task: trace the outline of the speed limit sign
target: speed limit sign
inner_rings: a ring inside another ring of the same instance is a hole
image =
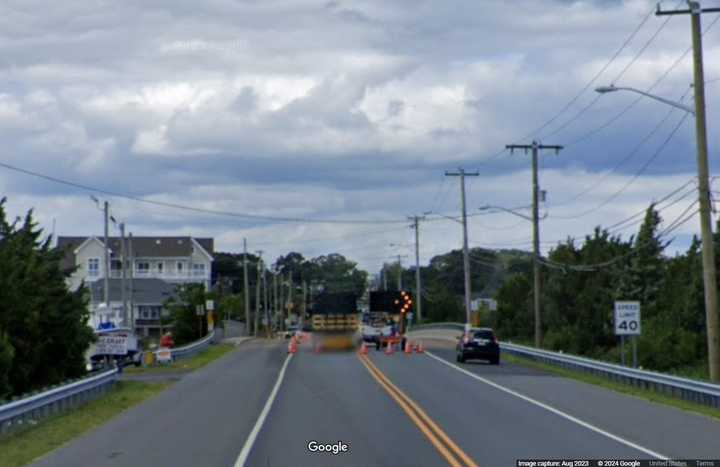
[[[641,335],[640,316],[640,301],[615,301],[615,335]]]

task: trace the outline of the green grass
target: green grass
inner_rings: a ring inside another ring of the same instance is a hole
[[[121,412],[164,390],[169,385],[165,383],[149,383],[129,381],[118,381],[109,393],[75,410],[46,419],[39,424],[8,435],[0,439],[0,465],[7,467],[23,466],[57,448],[74,438],[104,423]]]
[[[173,372],[190,372],[202,367],[228,353],[237,347],[229,344],[210,345],[207,349],[192,357],[175,361],[174,363],[149,367],[128,368],[123,371],[127,374],[147,374]]]
[[[629,395],[642,398],[649,401],[666,405],[715,418],[720,420],[720,409],[718,409],[676,398],[657,392],[640,388],[630,385],[613,381],[593,375],[557,367],[525,358],[505,353],[502,357],[505,361],[540,370],[555,374]]]

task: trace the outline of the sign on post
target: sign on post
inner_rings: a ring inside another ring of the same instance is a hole
[[[640,306],[640,301],[615,301],[615,334],[620,336],[629,335],[641,335],[641,329]]]
[[[107,336],[99,336],[96,345],[95,353],[105,355],[125,355],[128,351],[128,337],[116,335],[109,335]]]
[[[214,301],[212,300],[206,300],[206,307],[205,305],[206,310],[210,311],[214,311]]]

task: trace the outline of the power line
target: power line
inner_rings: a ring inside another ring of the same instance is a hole
[[[277,222],[302,223],[331,224],[405,224],[406,220],[389,220],[385,219],[361,220],[317,219],[271,216],[207,209],[166,202],[151,200],[135,195],[113,191],[69,181],[37,172],[25,169],[8,164],[0,162],[0,167],[64,185],[117,198],[126,199],[146,204],[177,209],[193,212],[239,218],[249,220]]]
[[[596,188],[613,173],[632,159],[640,150],[660,129],[675,111],[675,108],[671,108],[666,114],[640,141],[624,158],[617,163],[608,171],[607,171],[592,184],[583,190],[574,195],[568,199],[552,205],[555,207],[570,204]],[[681,96],[680,101],[682,102],[689,92],[690,88]]]
[[[623,259],[638,253],[639,249],[651,243],[654,240],[649,240],[641,244],[637,244],[629,251],[603,262],[598,263],[577,265],[554,262],[540,257],[540,261],[547,266],[559,268],[566,271],[571,270],[582,272],[591,272],[601,268],[613,265]],[[698,201],[694,201],[674,220],[667,227],[657,234],[657,240],[665,237],[689,221],[698,212],[698,208],[690,214],[686,216],[684,215],[696,205]]]
[[[655,10],[651,10],[642,20],[639,24],[625,40],[617,51],[611,57],[605,65],[592,77],[590,81],[585,84],[578,93],[573,96],[560,110],[549,119],[537,128],[519,139],[519,141],[525,140],[539,133],[555,121],[575,104],[575,103],[595,82],[610,66],[625,49],[653,14]]]
[[[635,182],[640,175],[649,167],[666,147],[690,114],[685,113],[681,118],[661,145],[631,178],[628,182],[624,184],[621,188],[612,194],[602,202],[590,209],[568,216],[557,215],[548,217],[559,219],[574,219],[583,217],[596,211],[613,201],[631,185]]]
[[[581,136],[563,145],[567,148],[576,145],[586,140],[610,126],[622,117],[639,103],[645,97],[639,96],[615,115],[596,128],[585,133]],[[692,50],[692,46],[689,46],[663,73],[645,92],[650,92],[665,80],[670,73],[681,63]],[[710,22],[703,32],[703,36],[712,29],[717,23],[720,17],[716,17],[712,22]]]

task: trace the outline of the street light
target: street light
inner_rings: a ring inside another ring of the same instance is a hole
[[[499,210],[516,216],[532,222],[533,218],[529,216],[519,213],[515,210],[494,205],[486,205],[479,208],[480,211],[484,211],[492,209]],[[547,217],[547,212],[541,218],[543,219]]]
[[[629,87],[604,86],[596,89],[597,93],[606,93],[624,90],[640,94],[671,106],[685,111],[695,116],[698,177],[698,190],[702,248],[703,276],[705,299],[706,325],[708,352],[709,373],[711,381],[715,382],[720,380],[720,340],[718,336],[718,309],[717,286],[714,245],[713,241],[708,162],[708,155],[704,87],[704,81],[702,67],[702,55],[697,53],[697,41],[693,41],[696,51],[694,75],[694,87],[695,93],[694,108],[681,103],[673,101]]]
[[[663,103],[682,110],[691,114],[695,115],[695,109],[685,104],[671,100],[630,87],[617,87],[613,85],[608,86],[602,86],[595,89],[596,92],[603,94],[614,92],[619,90],[623,90],[633,92]]]

